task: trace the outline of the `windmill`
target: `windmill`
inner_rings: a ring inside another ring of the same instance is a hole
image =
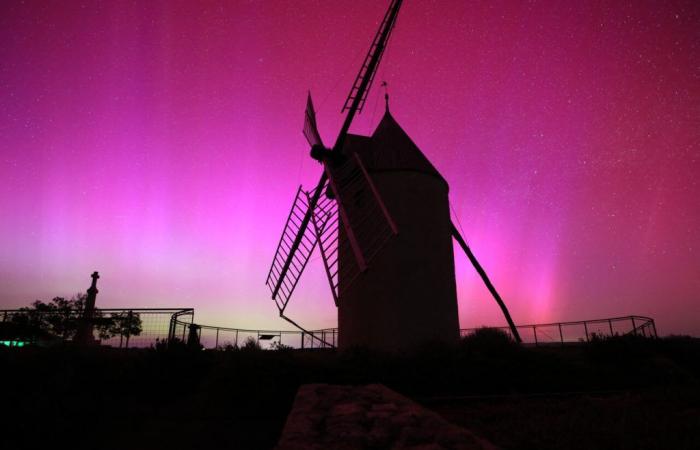
[[[299,185],[266,280],[281,317],[302,330],[307,331],[284,313],[312,253],[318,247],[338,312],[340,348],[360,345],[387,350],[402,350],[429,340],[457,341],[459,331],[452,237],[456,239],[500,306],[518,343],[521,339],[503,302],[482,268],[450,219],[447,183],[389,113],[388,96],[386,113],[371,137],[350,134],[349,129],[356,114],[361,113],[403,0],[392,0],[341,110],[348,113],[332,148],[325,146],[318,131],[313,102],[308,94],[303,133],[311,147],[310,156],[324,166],[316,188],[306,191]]]

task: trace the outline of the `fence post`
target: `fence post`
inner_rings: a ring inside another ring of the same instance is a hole
[[[561,323],[558,323],[559,334],[560,336],[560,341],[563,347],[564,343],[563,335],[562,331],[562,327]]]
[[[171,317],[169,326],[168,335],[168,342],[172,341],[172,340],[174,337],[174,325],[175,315],[174,313]]]
[[[615,336],[614,335],[612,323],[612,320],[610,319],[608,319],[609,326],[610,332],[611,337]]]
[[[538,345],[538,343],[536,331],[536,325],[534,325],[532,326],[533,330],[533,332],[536,348]]]
[[[3,317],[3,322],[6,322],[7,320],[8,313],[9,312],[5,311]]]
[[[655,339],[656,338],[658,338],[657,332],[655,326],[655,322],[652,318],[651,323],[651,324],[653,331]]]
[[[336,329],[333,329],[333,347],[337,347],[338,346],[336,340]]]
[[[125,348],[128,348],[130,336],[130,329],[132,321],[133,315],[133,311],[129,310],[127,318],[127,324],[126,328],[127,336]]]
[[[632,332],[636,335],[637,335],[637,331],[635,322],[634,317],[631,317],[631,320],[633,328]]]
[[[239,331],[237,328],[235,336],[235,344],[233,345],[238,346],[238,337]]]
[[[304,334],[305,334],[302,330],[301,335],[301,349],[304,349],[304,336],[305,338]]]
[[[583,322],[584,326],[586,339],[586,342],[589,342],[589,336],[588,332],[587,323],[586,321]]]

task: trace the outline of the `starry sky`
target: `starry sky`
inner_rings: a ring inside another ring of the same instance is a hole
[[[0,306],[9,308],[86,290],[92,270],[100,271],[98,307],[194,307],[199,323],[238,327],[289,328],[279,317],[264,280],[297,185],[313,186],[320,174],[301,132],[307,90],[314,96],[321,136],[332,143],[343,119],[340,109],[387,5],[374,0],[332,1],[7,1],[0,3]],[[376,79],[388,81],[392,114],[448,181],[455,220],[519,323],[577,320],[634,314],[654,316],[660,333],[700,334],[700,2],[594,1],[479,2],[406,0]],[[311,329],[336,326],[336,312],[319,258],[313,257],[287,312]],[[461,327],[505,324],[500,312],[462,253],[455,249]],[[382,93],[377,82],[351,132],[370,134],[384,113]]]

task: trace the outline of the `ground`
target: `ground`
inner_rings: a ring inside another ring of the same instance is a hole
[[[66,448],[269,449],[276,445],[299,386],[310,383],[354,385],[381,383],[504,449],[669,449],[700,449],[700,340],[689,338],[668,338],[654,341],[622,337],[569,347],[525,348],[490,337],[476,337],[455,347],[431,345],[408,356],[382,355],[359,349],[350,352],[277,350],[196,351],[184,348],[133,350],[64,347],[52,348],[0,348],[0,381],[3,387],[3,408],[6,418],[0,421],[0,448]]]

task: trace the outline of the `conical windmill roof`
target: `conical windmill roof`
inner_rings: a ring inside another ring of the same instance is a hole
[[[387,110],[371,137],[355,135],[349,135],[344,150],[345,154],[357,152],[368,170],[372,172],[383,171],[413,171],[427,174],[438,178],[447,184],[447,182],[396,121]]]

